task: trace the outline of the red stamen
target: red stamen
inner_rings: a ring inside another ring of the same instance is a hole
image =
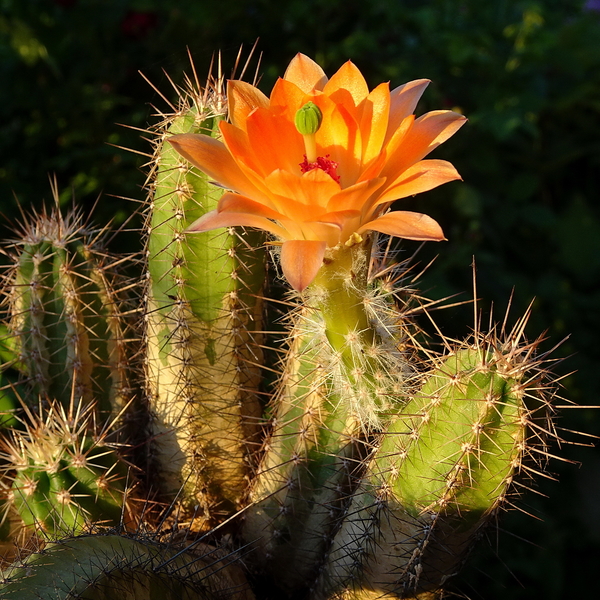
[[[317,168],[319,168],[332,177],[332,179],[338,183],[340,182],[340,176],[336,172],[338,165],[338,163],[328,158],[329,154],[324,157],[317,157],[316,162],[309,162],[305,153],[304,160],[299,166],[303,174]]]

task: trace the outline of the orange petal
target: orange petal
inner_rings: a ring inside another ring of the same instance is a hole
[[[255,201],[245,196],[239,194],[225,193],[218,202],[217,213],[227,212],[232,213],[242,213],[253,214],[271,219],[279,220],[286,217],[265,204]]]
[[[408,211],[395,211],[386,214],[361,226],[357,232],[361,233],[367,230],[371,230],[397,237],[414,240],[429,241],[441,241],[445,239],[442,229],[436,221],[427,215]]]
[[[303,204],[306,210],[310,210],[310,207],[318,208],[325,208],[330,198],[340,192],[340,186],[326,173],[320,169],[314,169],[302,175],[296,175],[284,170],[277,170],[268,175],[265,179],[265,183],[271,193],[290,199]]]
[[[235,80],[229,80],[227,84],[228,111],[230,120],[235,126],[245,130],[245,122],[249,114],[257,107],[269,107],[269,100],[260,90],[246,82]]]
[[[280,78],[276,82],[271,93],[270,100],[270,107],[273,109],[278,109],[290,122],[294,123],[295,117],[297,110],[307,102],[311,98],[306,93],[294,83]]]
[[[438,186],[451,181],[461,179],[461,177],[452,164],[444,160],[431,159],[420,161],[405,171],[395,183],[394,181],[377,200],[373,206],[407,197],[433,189]]]
[[[234,160],[243,172],[242,166],[238,163],[242,163],[261,176],[263,175],[264,170],[261,164],[261,157],[254,154],[251,147],[247,131],[241,129],[227,122],[220,122],[220,130],[223,137],[224,144]]]
[[[282,227],[265,218],[253,214],[224,212],[211,211],[207,213],[188,227],[186,231],[191,233],[198,232],[204,232],[223,227],[246,226],[255,228],[267,231],[283,239],[288,237],[286,230]]]
[[[346,98],[351,98],[354,107],[358,106],[369,94],[368,86],[361,72],[351,61],[347,61],[331,78],[327,83],[323,89],[323,93],[330,96],[336,102],[346,102]]]
[[[246,123],[249,141],[252,154],[260,164],[260,173],[265,176],[277,169],[284,169],[291,172],[300,172],[299,165],[302,161],[305,150],[302,136],[296,129],[294,123],[283,116],[275,114],[268,109],[258,108],[249,117]]]
[[[329,155],[330,159],[338,163],[340,167],[337,172],[340,177],[341,187],[347,187],[355,183],[360,175],[362,155],[362,142],[359,127],[357,121],[342,104],[335,104],[326,96],[315,97],[315,102],[323,112],[323,124],[316,134],[316,139],[319,155],[324,156]]]
[[[466,121],[465,116],[449,111],[432,111],[418,118],[393,150],[391,142],[388,148],[389,152],[388,162],[381,174],[386,176],[391,181],[397,180],[405,170],[419,161],[456,132]]]
[[[327,77],[321,67],[311,59],[304,54],[298,53],[292,60],[288,66],[284,75],[284,79],[290,81],[296,85],[307,94],[315,90],[322,90],[327,81]]]
[[[334,225],[341,230],[348,220],[359,218],[360,216],[360,211],[356,210],[348,209],[323,214],[319,217],[313,220],[307,220],[306,223],[318,222],[320,223]]]
[[[281,250],[281,254],[280,261],[283,273],[293,288],[299,292],[305,289],[314,279],[323,262],[326,246],[325,241],[295,240],[291,240],[283,243]]]
[[[382,83],[374,89],[360,105],[360,113],[359,122],[363,146],[362,160],[363,164],[367,163],[381,153],[388,126],[390,107],[390,95],[388,83]]]
[[[412,81],[407,83],[394,89],[390,94],[390,118],[387,137],[389,139],[405,118],[414,113],[417,104],[424,91],[429,84],[431,80],[423,79]]]
[[[166,139],[183,157],[224,187],[249,196],[262,198],[263,194],[254,186],[240,169],[223,143],[211,137],[199,134],[179,134]]]
[[[385,183],[385,178],[377,178],[364,181],[349,187],[332,196],[326,206],[328,211],[353,210],[361,210],[373,193]]]

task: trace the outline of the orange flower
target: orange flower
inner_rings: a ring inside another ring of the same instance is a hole
[[[430,189],[461,177],[448,161],[424,159],[430,152],[456,132],[466,120],[462,115],[449,111],[433,111],[415,119],[413,111],[429,80],[416,80],[390,91],[387,82],[370,91],[361,73],[352,62],[346,62],[330,80],[316,63],[300,53],[290,63],[283,79],[277,80],[269,98],[251,84],[240,81],[228,81],[228,103],[230,123],[220,123],[223,142],[204,135],[188,134],[172,136],[169,141],[179,153],[228,190],[222,197],[217,208],[194,223],[188,231],[205,231],[219,227],[248,226],[266,230],[282,240],[281,265],[284,274],[294,289],[301,291],[313,280],[322,263],[326,249],[355,239],[364,232],[375,231],[407,239],[439,241],[445,239],[440,226],[427,215],[406,211],[386,212],[392,202]],[[296,126],[296,113],[310,101],[320,109],[319,127],[314,135],[302,135]]]

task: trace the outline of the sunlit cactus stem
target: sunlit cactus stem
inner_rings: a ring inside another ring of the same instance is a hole
[[[4,435],[0,442],[2,466],[0,475],[9,487],[4,494],[8,501],[4,509],[14,527],[13,538],[26,537],[39,533],[46,536],[52,536],[78,533],[92,526],[131,526],[135,519],[129,499],[136,480],[134,473],[109,445],[105,435],[93,436],[93,407],[71,418],[60,404],[55,403],[46,411],[43,420],[29,411],[22,431],[15,430]]]
[[[186,233],[186,228],[201,215],[215,207],[224,190],[210,183],[209,178],[178,155],[167,140],[173,133],[200,132],[218,136],[218,123],[225,117],[218,90],[209,90],[200,98],[192,93],[184,98],[179,111],[160,125],[153,167],[149,179],[152,196],[148,227],[148,284],[146,305],[147,371],[153,422],[154,451],[160,472],[160,487],[172,499],[176,494],[183,505],[197,511],[197,523],[214,522],[238,509],[246,487],[261,417],[258,389],[262,359],[260,340],[262,328],[262,304],[260,298],[264,277],[264,255],[260,235],[226,230],[197,234]]]
[[[477,534],[503,504],[526,453],[530,412],[525,403],[523,377],[528,366],[497,346],[478,345],[458,350],[429,375],[420,391],[402,409],[390,425],[347,512],[316,585],[318,598],[351,598],[406,597],[440,588],[464,560]]]
[[[373,243],[371,234],[365,237],[355,235],[347,243],[332,249],[326,253],[325,259],[313,282],[304,293],[304,302],[321,314],[323,332],[329,342],[331,359],[340,373],[335,382],[337,392],[345,398],[364,430],[377,430],[384,425],[387,413],[404,400],[408,391],[412,368],[401,350],[408,325],[394,308],[394,300],[382,292],[377,282],[369,281],[369,267],[372,261]]]
[[[303,589],[316,569],[359,474],[364,445],[360,440],[361,429],[347,402],[335,390],[331,371],[329,344],[321,329],[320,312],[305,308],[292,317],[293,327],[285,360],[285,367],[272,406],[274,414],[271,432],[265,444],[263,459],[256,477],[251,484],[249,498],[250,506],[243,511],[243,539],[249,546],[248,562],[280,590],[290,593]]]
[[[40,398],[44,402],[57,399],[74,414],[82,407],[95,406],[98,423],[107,421],[121,414],[127,402],[129,394],[124,356],[126,343],[122,315],[124,309],[118,296],[120,290],[115,283],[119,275],[113,271],[113,263],[119,262],[108,254],[101,244],[102,231],[92,229],[83,222],[82,215],[75,211],[64,217],[56,209],[49,213],[34,214],[21,226],[20,237],[14,244],[14,264],[7,276],[6,283],[9,308],[9,327],[14,338],[19,356],[19,368],[23,370],[31,393],[23,394],[22,400],[36,408]]]

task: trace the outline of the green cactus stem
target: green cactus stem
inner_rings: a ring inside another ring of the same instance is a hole
[[[80,533],[92,524],[109,526],[132,525],[133,514],[127,501],[128,493],[127,487],[133,487],[134,479],[127,466],[101,436],[92,439],[90,422],[93,407],[71,420],[63,407],[55,403],[47,412],[43,421],[30,412],[23,432],[15,430],[1,439],[3,465],[2,470],[5,481],[12,479],[10,490],[5,490],[8,510],[16,513],[29,532],[40,531],[47,535]]]
[[[293,318],[296,326],[291,335],[290,348],[285,360],[285,369],[273,402],[274,418],[259,471],[251,486],[249,497],[250,506],[244,510],[243,540],[252,548],[247,558],[255,569],[270,579],[277,588],[290,592],[301,590],[313,574],[327,545],[327,537],[333,534],[333,525],[337,522],[358,475],[362,444],[359,438],[361,431],[360,425],[341,396],[333,389],[331,374],[328,370],[329,344],[325,336],[315,334],[319,312],[305,309]]]
[[[267,575],[275,586],[288,593],[299,593],[314,578],[323,555],[330,544],[342,514],[361,475],[374,433],[381,427],[391,406],[400,403],[407,394],[410,372],[402,346],[403,328],[407,327],[393,307],[380,282],[367,280],[372,243],[354,241],[353,245],[335,249],[328,256],[315,281],[302,296],[302,308],[290,316],[289,350],[281,359],[282,376],[272,406],[273,421],[258,474],[251,484],[248,508],[244,510],[243,540],[254,548],[248,559],[257,571]]]
[[[364,239],[357,235],[344,245],[331,249],[326,256],[323,265],[304,296],[304,303],[320,312],[323,332],[327,338],[331,349],[331,356],[340,374],[335,384],[338,391],[351,405],[351,411],[356,415],[365,431],[381,429],[385,425],[386,415],[405,399],[412,373],[406,354],[403,350],[408,324],[395,309],[390,298],[381,288],[379,281],[369,280],[369,267],[372,261],[373,241],[369,235]]]
[[[43,551],[34,554],[2,571],[0,579],[0,595],[8,600],[157,600],[254,600],[236,557],[202,544],[182,551],[148,541],[116,535],[86,535],[49,544]]]
[[[524,399],[529,386],[536,395],[541,390],[524,375],[535,366],[510,349],[494,344],[481,344],[458,350],[429,375],[420,391],[401,410],[386,432],[337,534],[316,586],[316,598],[410,597],[440,588],[465,559],[475,537],[504,504],[514,477],[519,473],[523,459],[529,451],[528,440],[532,414]],[[546,401],[542,399],[540,405],[546,407]]]
[[[23,395],[23,400],[36,408],[40,397],[45,401],[59,398],[69,411],[76,413],[80,404],[86,406],[95,405],[102,420],[113,418],[122,411],[127,401],[127,390],[125,372],[125,343],[119,304],[113,283],[116,277],[111,269],[113,261],[99,243],[101,232],[88,228],[76,210],[64,217],[56,209],[49,213],[35,214],[22,225],[19,239],[14,244],[14,264],[5,282],[9,307],[9,325],[31,393]]]
[[[180,110],[159,126],[152,172],[149,179],[152,196],[148,228],[148,286],[146,303],[147,373],[153,422],[154,454],[159,467],[162,492],[172,498],[176,495],[183,506],[196,511],[196,523],[202,527],[215,523],[238,509],[246,487],[261,421],[262,409],[258,393],[261,366],[262,304],[260,297],[265,275],[264,266],[265,255],[260,235],[224,230],[196,234],[186,233],[186,227],[215,206],[224,191],[210,182],[206,176],[180,156],[166,141],[171,134],[194,132],[218,136],[218,123],[224,116],[218,89],[201,97],[193,92],[183,98]]]

